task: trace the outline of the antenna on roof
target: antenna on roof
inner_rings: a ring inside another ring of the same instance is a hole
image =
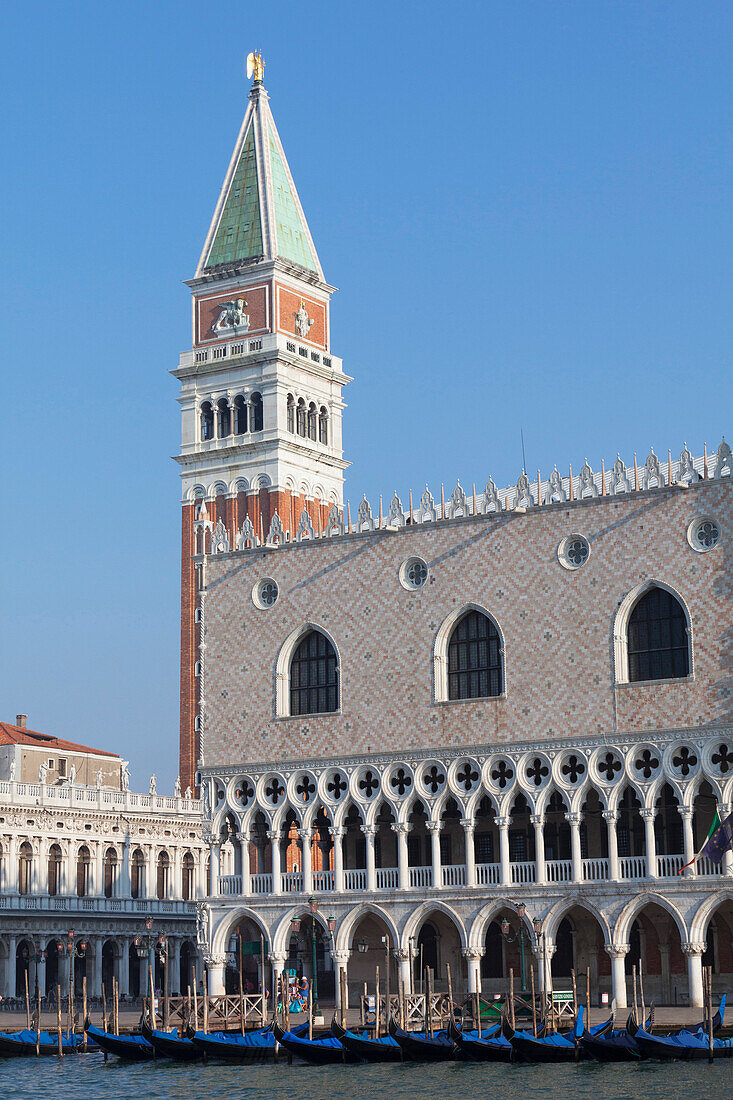
[[[525,476],[526,474],[526,467],[525,450],[523,432],[524,429],[520,428],[521,441],[522,449],[522,471]]]

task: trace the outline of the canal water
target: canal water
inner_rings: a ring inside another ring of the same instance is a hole
[[[455,1063],[318,1067],[299,1065],[234,1066],[218,1064],[176,1064],[166,1061],[128,1065],[111,1058],[106,1064],[101,1053],[66,1057],[60,1062],[54,1058],[0,1059],[0,1098],[6,1100],[139,1100],[330,1100],[411,1100],[416,1096],[444,1100],[599,1100],[667,1100],[679,1097],[688,1100],[726,1100],[733,1092],[733,1061],[725,1059],[713,1063],[657,1063],[552,1065],[547,1066]]]

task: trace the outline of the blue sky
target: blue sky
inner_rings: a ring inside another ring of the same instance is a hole
[[[529,472],[648,453],[716,445],[731,426],[731,57],[733,10],[729,3],[520,0],[498,3],[202,3],[127,2],[6,4],[2,30],[2,295],[4,319],[2,464],[5,488],[1,718],[27,710],[32,727],[120,752],[132,761],[134,787],[144,787],[152,769],[167,790],[177,772],[179,561],[178,409],[171,369],[190,338],[187,279],[192,276],[246,103],[245,56],[253,46],[263,49],[271,104],[327,278],[340,288],[332,308],[333,349],[356,380],[347,388],[344,439],[350,500],[444,485],[516,481],[524,432]]]

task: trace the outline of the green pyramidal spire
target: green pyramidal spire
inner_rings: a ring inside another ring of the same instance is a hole
[[[269,105],[267,92],[260,82],[255,82],[250,94],[250,100],[197,270],[197,277],[263,260],[280,259],[310,271],[323,281],[321,267]]]

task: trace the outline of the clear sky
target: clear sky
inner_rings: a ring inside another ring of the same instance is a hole
[[[733,8],[729,2],[561,0],[336,3],[46,2],[4,5],[0,44],[2,91],[2,298],[4,319],[2,468],[5,477],[0,718],[27,711],[30,726],[127,755],[138,790],[155,769],[161,789],[170,789],[177,771],[180,547],[176,383],[167,373],[190,342],[190,301],[183,281],[193,273],[246,104],[245,55],[261,47],[272,107],[327,279],[340,288],[332,307],[333,349],[355,380],[345,392],[344,440],[350,501],[432,487],[517,481],[523,427],[529,473],[624,458],[717,444],[731,424],[731,60]]]

